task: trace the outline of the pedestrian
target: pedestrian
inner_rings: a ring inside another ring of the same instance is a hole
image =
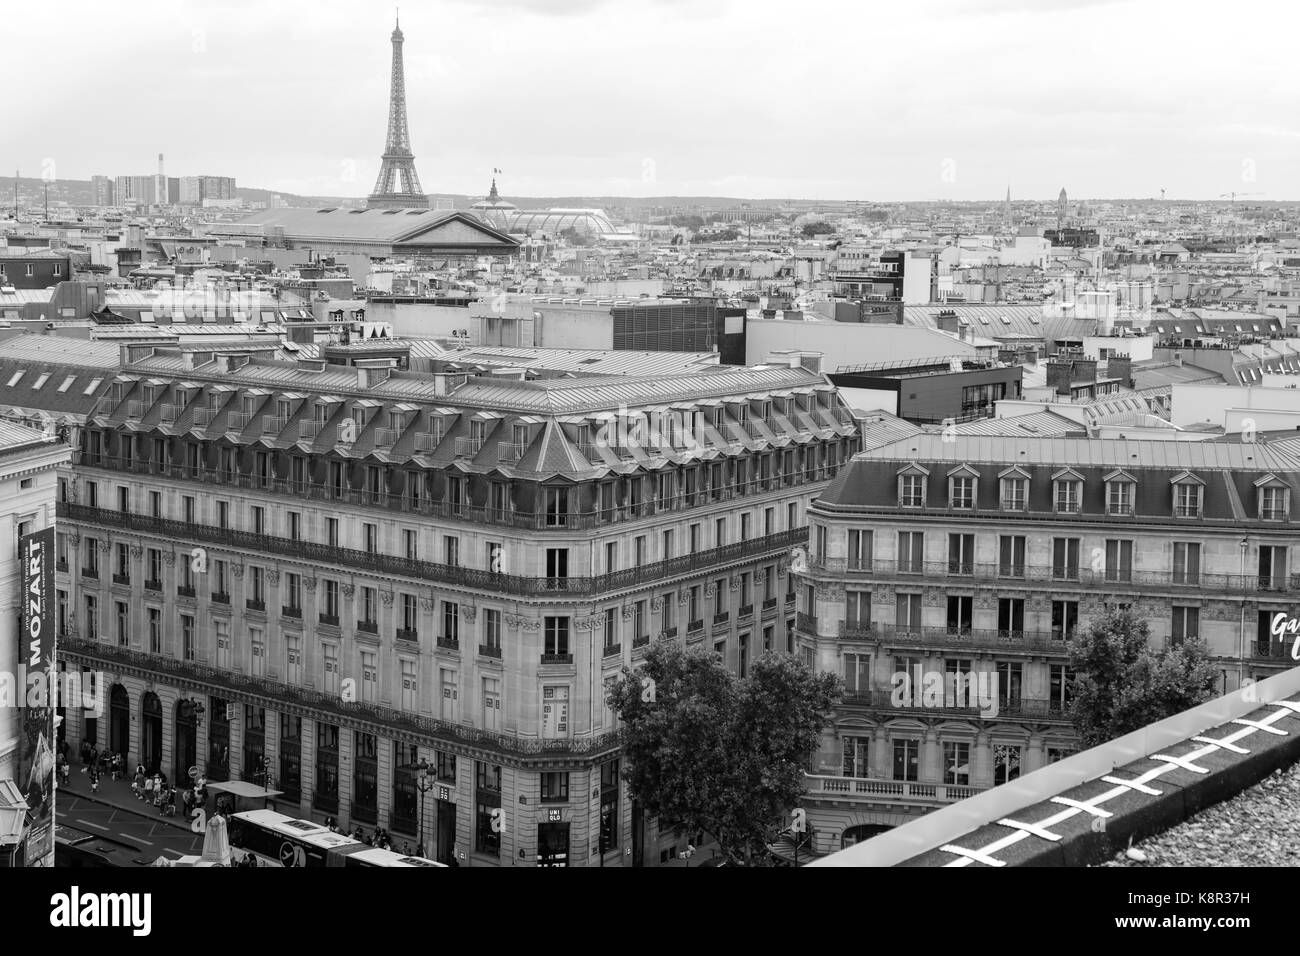
[[[82,771],[84,774],[90,759],[90,744],[88,740],[83,739],[80,748],[80,755]]]
[[[146,782],[143,772],[138,769],[133,779],[131,786],[133,795],[138,799],[143,799]]]
[[[423,841],[421,840],[416,843],[415,856],[421,858],[425,858],[425,847]]]
[[[89,774],[92,793],[97,793],[99,789],[99,784],[100,776],[98,768],[92,765]]]

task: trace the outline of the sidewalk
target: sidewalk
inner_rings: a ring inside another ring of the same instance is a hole
[[[73,764],[68,786],[59,786],[56,792],[56,817],[58,812],[57,797],[58,793],[68,794],[138,815],[158,822],[170,824],[183,831],[190,832],[190,824],[182,815],[178,797],[177,816],[163,816],[151,801],[147,803],[136,798],[132,793],[130,784],[126,778],[114,782],[108,774],[101,775],[99,791],[92,795],[89,776],[79,772],[79,765]]]

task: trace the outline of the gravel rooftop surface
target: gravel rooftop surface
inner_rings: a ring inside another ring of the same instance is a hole
[[[1300,866],[1300,762],[1273,774],[1234,797],[1207,809],[1167,831],[1132,846],[1146,856],[1145,862],[1130,859],[1124,850],[1103,866],[1157,866],[1176,867],[1199,866]]]

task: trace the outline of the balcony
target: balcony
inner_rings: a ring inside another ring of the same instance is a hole
[[[116,585],[121,585],[130,586],[130,577],[129,573],[117,573],[112,576],[112,583]]]
[[[375,448],[390,448],[397,442],[400,432],[396,429],[385,427],[375,428],[374,437]]]
[[[184,411],[184,405],[169,403],[164,403],[161,405],[160,422],[164,424],[174,424]]]
[[[319,616],[319,624],[327,626],[336,627],[336,628],[340,626],[340,620],[339,615],[333,614],[321,613]]]
[[[377,621],[371,620],[358,620],[356,623],[356,630],[363,633],[378,634],[378,625]]]
[[[673,626],[665,629],[661,631],[659,637],[662,639],[672,639],[676,637],[678,632],[677,627]]]
[[[946,561],[904,562],[876,559],[870,572],[854,572],[846,569],[844,559],[830,558],[810,562],[810,573],[832,576],[846,575],[850,581],[914,580],[921,575],[928,584],[951,580],[969,586],[971,581],[1006,584],[1010,579],[1032,585],[1054,583],[1076,585],[1085,589],[1103,589],[1120,585],[1146,590],[1191,588],[1207,592],[1252,592],[1269,589],[1300,594],[1300,576],[1211,573],[1184,570],[1168,571],[1137,570],[1127,567],[1115,567],[1099,570],[1078,567],[1026,564],[1020,577],[1010,578],[1002,573],[1006,566],[1000,563],[961,564]]]
[[[266,605],[264,600],[250,598],[246,600],[246,606],[247,610],[263,613],[266,611]]]
[[[543,665],[571,665],[573,662],[573,654],[569,653],[545,653],[541,655],[540,662]]]
[[[263,433],[267,436],[278,436],[287,426],[289,420],[287,416],[267,415],[263,415]]]
[[[646,646],[650,643],[650,635],[648,634],[635,636],[632,643],[634,649]]]
[[[884,802],[905,805],[936,806],[950,804],[982,792],[982,788],[967,785],[933,784],[852,777],[843,777],[805,774],[806,793],[812,798],[876,804]]]
[[[200,429],[205,428],[210,425],[216,414],[216,409],[206,406],[200,406],[194,410],[193,417],[193,426]]]
[[[301,620],[302,616],[302,607],[293,605],[286,605],[281,607],[281,616],[287,618],[297,619]]]
[[[777,598],[773,597],[764,600],[762,604],[762,611],[767,612],[775,609],[778,603]]]
[[[521,460],[528,446],[524,443],[504,442],[498,442],[498,457],[501,462],[517,462]]]
[[[439,636],[436,640],[437,647],[449,650],[459,651],[459,642],[458,638],[451,638],[443,636]]]
[[[796,628],[807,633],[814,634],[818,634],[818,620],[816,616],[801,611],[796,614]]]
[[[741,606],[738,611],[738,620],[742,620],[753,617],[754,612],[754,605],[750,603]]]
[[[81,568],[81,577],[90,579],[97,580],[99,576],[97,567]]]
[[[227,592],[218,592],[214,591],[211,595],[211,602],[229,605],[231,602],[230,594]]]
[[[920,701],[921,691],[914,688],[912,700],[905,699],[899,704],[894,703],[894,689],[887,687],[859,691],[855,694],[845,694],[844,704],[891,712],[932,713],[938,712],[988,720],[1001,719],[1009,715],[1069,722],[1068,714],[1060,701],[1041,698],[1020,697],[1016,698],[1000,697],[996,702],[996,713],[991,705],[989,714],[983,714],[980,707],[969,705],[975,702],[977,682],[973,679],[967,700],[960,701],[950,694],[952,687],[945,687],[945,701],[943,707],[927,706]],[[979,674],[971,674],[971,678],[978,678]]]
[[[179,585],[176,590],[178,598],[188,598],[192,599],[196,597],[196,592],[194,586],[189,586]]]
[[[502,649],[499,645],[480,644],[478,647],[478,654],[482,656],[500,660],[502,656]]]
[[[247,426],[251,418],[251,414],[247,412],[233,412],[229,414],[227,430],[232,431],[242,430]]]
[[[145,590],[160,592],[162,591],[162,581],[154,579],[156,580],[146,580],[144,584]]]
[[[326,423],[322,421],[309,420],[301,422],[299,426],[299,440],[313,442],[317,440]]]
[[[621,644],[614,644],[610,645],[605,645],[603,651],[603,658],[609,658],[619,656],[621,655]],[[634,647],[638,646],[634,640]],[[648,636],[645,641],[648,643]]]
[[[479,438],[474,438],[460,437],[455,440],[455,455],[459,458],[472,458],[476,456],[481,452],[485,439]]]
[[[1175,506],[1174,511],[1175,516],[1181,518],[1198,518],[1203,514],[1199,505],[1184,505],[1180,504]]]
[[[688,622],[687,629],[687,633],[702,631],[704,627],[704,621],[702,620],[693,620]]]
[[[106,528],[173,538],[188,549],[196,544],[208,544],[293,558],[322,565],[372,571],[383,575],[409,577],[501,594],[526,595],[554,594],[558,580],[563,582],[563,590],[576,595],[593,595],[648,585],[754,559],[766,559],[806,540],[806,529],[788,531],[597,576],[550,579],[498,573],[281,537],[170,519],[133,515],[82,505],[58,503],[57,517],[75,522],[90,522]]]
[[[1293,658],[1293,652],[1298,645],[1293,642],[1270,641],[1258,640],[1250,644],[1250,655],[1253,659],[1278,663],[1284,663],[1288,666],[1294,666],[1300,658]]]
[[[414,642],[418,642],[418,631],[414,628],[396,628],[396,639],[400,641]]]
[[[1029,631],[1021,629],[982,629],[954,627],[919,626],[915,627],[847,621],[839,624],[839,638],[845,640],[865,640],[880,641],[896,645],[919,645],[958,648],[1019,649],[1039,649],[1065,654],[1068,636],[1060,631]]]
[[[725,625],[729,622],[730,615],[729,611],[724,611],[713,614],[713,626],[717,627]]]
[[[274,709],[290,704],[310,710],[319,718],[335,722],[359,720],[384,736],[396,730],[421,737],[437,737],[506,755],[541,754],[603,754],[618,743],[618,732],[554,739],[522,738],[512,734],[496,733],[428,716],[422,716],[373,703],[342,701],[336,686],[322,691],[215,668],[204,663],[190,662],[99,643],[88,637],[60,639],[60,653],[92,669],[133,674],[144,679],[171,678],[200,692]]]
[[[417,432],[415,436],[415,449],[416,453],[422,453],[426,454],[434,452],[442,439],[442,435],[439,433]]]

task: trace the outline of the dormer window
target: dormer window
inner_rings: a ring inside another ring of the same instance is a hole
[[[1133,515],[1136,489],[1136,480],[1129,474],[1120,469],[1105,476],[1106,490],[1106,511],[1107,515],[1129,516]]]
[[[926,500],[926,485],[928,472],[918,465],[913,464],[899,472],[898,497],[900,508],[923,508]]]
[[[1082,476],[1070,469],[1066,469],[1053,475],[1053,498],[1054,512],[1062,514],[1080,514],[1083,486]]]
[[[974,510],[977,498],[977,491],[978,473],[968,466],[964,465],[949,473],[949,507],[953,510]]]
[[[1273,475],[1269,475],[1255,483],[1258,490],[1258,516],[1261,520],[1276,521],[1283,521],[1287,520],[1289,509],[1289,488],[1279,479]]]
[[[1002,511],[1026,511],[1028,506],[1028,495],[1029,479],[1028,475],[1018,468],[1012,468],[1000,475],[1000,496]]]
[[[1203,513],[1203,500],[1204,482],[1196,476],[1188,472],[1183,472],[1174,478],[1171,482],[1173,490],[1173,509],[1175,517],[1186,518],[1200,518]]]

